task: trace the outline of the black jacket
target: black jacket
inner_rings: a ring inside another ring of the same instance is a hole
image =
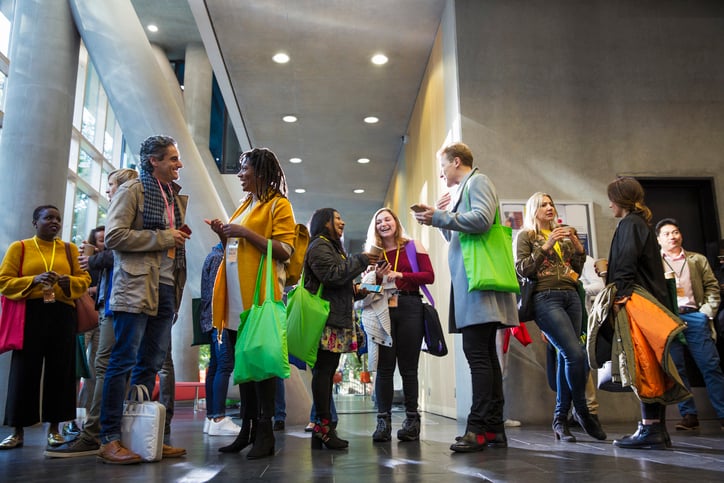
[[[330,312],[326,325],[334,327],[347,328],[353,328],[354,279],[365,270],[369,263],[367,256],[362,254],[343,256],[331,242],[321,237],[315,237],[309,244],[305,257],[305,288],[315,294],[321,282],[323,285],[322,298],[330,302]]]

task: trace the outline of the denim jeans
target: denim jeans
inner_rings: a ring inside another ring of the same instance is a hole
[[[390,308],[392,347],[379,345],[379,351],[377,373],[375,380],[375,392],[377,400],[379,414],[391,414],[393,395],[393,378],[395,369],[397,365],[402,380],[405,408],[407,413],[416,413],[418,409],[418,394],[419,390],[418,375],[418,368],[422,341],[424,336],[423,308],[421,298],[414,295],[399,295],[397,308]]]
[[[286,415],[285,390],[285,384],[284,379],[276,377],[276,382],[275,404],[274,421],[285,421]]]
[[[462,328],[463,351],[467,360],[471,372],[472,392],[472,404],[467,420],[466,432],[470,431],[479,434],[487,432],[502,433],[504,429],[503,417],[504,397],[502,383],[502,374],[497,355],[496,344],[496,334],[500,324],[490,322]]]
[[[222,329],[222,343],[218,341],[218,332],[216,328],[211,331],[211,346],[210,354],[211,356],[206,378],[207,401],[207,418],[217,418],[225,416],[226,400],[230,376],[233,372],[235,359],[234,351],[237,337],[237,331]]]
[[[175,292],[172,286],[159,284],[159,305],[157,315],[153,316],[138,313],[114,312],[114,331],[116,339],[105,375],[101,413],[101,443],[105,444],[115,440],[120,440],[123,403],[126,396],[126,382],[128,374],[131,373],[131,384],[144,384],[151,394],[154,388],[156,375],[162,366],[170,345],[171,331],[175,308]]]
[[[718,418],[724,418],[724,374],[721,369],[719,356],[716,345],[713,339],[707,316],[699,311],[688,314],[681,314],[680,318],[688,324],[684,333],[690,354],[702,374],[712,407],[715,409]],[[684,360],[684,346],[677,342],[671,345],[671,354],[680,376],[686,387],[690,388],[689,382],[686,372]],[[698,414],[693,397],[679,403],[678,407],[681,415]]]
[[[588,375],[588,366],[585,351],[580,339],[582,322],[582,307],[578,293],[574,290],[545,290],[534,295],[536,319],[537,324],[548,340],[556,349],[558,353],[556,402],[555,415],[567,417],[572,402],[578,415],[588,415],[588,410],[586,403],[585,388]]]

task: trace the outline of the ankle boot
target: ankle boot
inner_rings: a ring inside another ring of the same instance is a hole
[[[575,418],[587,434],[599,440],[605,440],[607,436],[603,430],[597,417],[597,416],[591,414],[587,410],[585,413],[578,411],[573,414]]]
[[[275,443],[275,439],[271,419],[260,419],[259,421],[252,448],[247,455],[247,459],[255,459],[274,455]]]
[[[420,416],[418,412],[410,413],[406,413],[406,418],[403,422],[402,427],[397,433],[397,438],[401,441],[414,441],[419,440],[420,426]]]
[[[377,414],[377,426],[375,431],[373,434],[373,442],[387,442],[391,440],[391,416],[388,414]]]
[[[329,449],[338,450],[346,449],[349,445],[348,441],[339,438],[336,432],[336,429],[331,427],[329,420],[323,419],[320,423],[316,424],[313,433],[311,441],[312,449],[320,449],[324,446]]]
[[[555,415],[553,420],[552,427],[556,440],[560,440],[566,442],[576,442],[576,438],[569,431],[567,419],[565,415]]]
[[[225,453],[232,453],[239,452],[249,445],[253,443],[255,439],[256,428],[258,424],[257,420],[248,419],[244,419],[242,423],[241,430],[232,444],[219,448],[218,451]]]
[[[668,434],[663,426],[660,422],[646,425],[639,421],[637,430],[634,434],[625,436],[619,440],[614,440],[613,445],[621,448],[632,449],[665,449],[667,446],[667,438]]]

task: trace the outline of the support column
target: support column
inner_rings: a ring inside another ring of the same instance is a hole
[[[6,179],[0,190],[0,205],[5,216],[0,216],[0,257],[4,257],[10,242],[33,235],[32,212],[37,205],[54,204],[62,211],[65,201],[69,154],[80,42],[67,2],[51,0],[21,0],[15,2],[15,8],[10,50],[10,66],[7,85],[2,137],[0,143],[0,171]],[[6,399],[7,379],[10,362],[10,352],[0,356],[0,414],[4,413]]]
[[[189,331],[192,323],[191,304],[185,299],[200,296],[200,274],[204,259],[211,246],[219,241],[204,222],[203,218],[228,217],[188,129],[182,111],[173,96],[144,31],[129,0],[115,0],[111,2],[99,2],[95,0],[69,0],[75,21],[129,145],[135,154],[143,140],[150,135],[162,133],[175,137],[184,166],[179,183],[190,197],[186,221],[193,230],[193,234],[187,245],[188,282],[175,330]],[[198,350],[191,350],[185,345],[174,350],[178,381],[198,381],[198,364],[192,363],[198,358]]]

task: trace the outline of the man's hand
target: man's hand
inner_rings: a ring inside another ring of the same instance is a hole
[[[183,231],[179,230],[173,229],[173,235],[176,247],[184,247],[186,240],[190,239],[190,235]]]
[[[431,225],[434,212],[435,208],[428,206],[429,205],[420,204],[421,207],[425,208],[425,211],[420,212],[416,212],[414,216],[418,223],[425,225]]]

